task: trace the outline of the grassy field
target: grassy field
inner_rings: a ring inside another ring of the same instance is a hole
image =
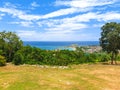
[[[15,66],[10,64],[4,67],[0,67],[0,90],[120,90],[120,66],[110,65],[102,65],[98,64],[88,65],[75,65],[67,67],[57,67],[43,66],[33,66],[27,65]]]

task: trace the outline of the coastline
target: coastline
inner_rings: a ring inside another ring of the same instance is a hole
[[[62,50],[66,49],[71,50],[76,50],[76,47],[84,47],[85,46],[86,47],[91,46],[89,47],[94,46],[99,46],[99,41],[23,41],[24,45],[24,46],[29,45],[33,47],[35,47],[46,50]]]

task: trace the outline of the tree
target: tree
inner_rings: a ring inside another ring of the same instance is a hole
[[[18,50],[23,46],[23,43],[22,42],[16,34],[12,32],[8,32],[5,31],[1,32],[0,33],[0,50],[2,50],[2,53],[6,58],[8,62],[11,62],[14,56],[14,55],[17,51]]]
[[[111,64],[113,64],[115,60],[115,64],[118,64],[116,62],[116,58],[119,52],[120,48],[120,23],[112,22],[109,23],[107,23],[101,27],[102,31],[101,33],[100,44],[103,50],[104,51],[105,51],[110,54],[111,54]]]

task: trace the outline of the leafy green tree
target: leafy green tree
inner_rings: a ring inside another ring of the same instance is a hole
[[[0,33],[0,50],[2,50],[4,56],[6,57],[8,62],[11,62],[14,56],[14,55],[17,51],[18,50],[23,46],[23,43],[22,42],[16,34],[12,32],[8,32],[5,31],[1,32]]]
[[[116,62],[116,58],[119,52],[118,52],[120,49],[120,24],[115,22],[111,22],[109,23],[105,23],[107,24],[103,25],[101,29],[102,29],[100,41],[100,45],[102,46],[103,50],[110,54],[111,56],[111,64],[113,64],[115,60],[115,64],[118,64]]]

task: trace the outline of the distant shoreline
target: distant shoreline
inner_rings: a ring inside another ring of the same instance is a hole
[[[99,46],[99,41],[23,41],[23,42],[25,46],[28,45],[35,47],[36,47],[47,50],[54,50],[63,48],[64,49],[68,48],[72,49],[74,47],[79,46],[77,47],[82,46]]]

